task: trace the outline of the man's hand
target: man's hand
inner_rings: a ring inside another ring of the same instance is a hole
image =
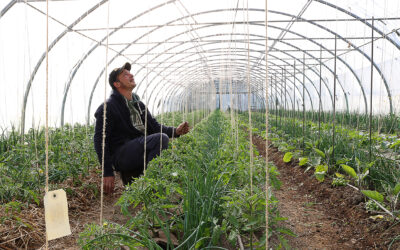
[[[176,132],[177,135],[183,135],[188,133],[189,131],[189,126],[188,122],[184,122],[182,123],[177,127]]]
[[[113,193],[114,192],[115,178],[114,176],[107,176],[109,177],[104,177],[103,180],[103,184],[104,192],[107,194]]]

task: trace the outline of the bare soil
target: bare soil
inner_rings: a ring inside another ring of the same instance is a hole
[[[72,180],[68,180],[62,184],[64,191],[68,188],[67,195],[70,225],[72,234],[61,238],[49,241],[49,249],[80,249],[77,243],[77,239],[87,223],[100,223],[100,198],[99,194],[101,178],[94,170],[92,173],[83,179],[81,185],[74,185]],[[34,204],[30,204],[28,208],[22,209],[17,215],[24,224],[18,223],[14,220],[10,220],[0,225],[0,249],[45,249],[45,237],[44,214],[43,201],[38,205]],[[103,208],[103,219],[121,224],[125,223],[126,217],[119,211],[119,207],[115,205],[123,191],[123,186],[119,176],[115,176],[116,184],[115,193],[108,195],[104,195]],[[7,215],[4,210],[0,212],[0,217]]]
[[[68,236],[49,242],[49,248],[54,249],[67,249],[65,250],[79,249],[77,242],[79,235],[79,233],[83,231],[86,224],[91,223],[100,223],[100,199],[97,199],[92,202],[85,208],[88,210],[83,210],[74,208],[70,208],[70,223],[72,234]],[[103,220],[114,222],[122,225],[126,223],[127,218],[120,212],[119,207],[115,205],[119,198],[122,194],[124,188],[121,179],[116,174],[115,178],[116,182],[116,186],[115,190],[113,194],[105,194],[103,202]],[[98,177],[97,185],[102,182]]]
[[[305,173],[305,168],[298,166],[296,162],[286,163],[282,160],[284,155],[275,148],[270,146],[268,151],[269,160],[275,163],[280,173],[279,179],[283,182],[281,189],[273,192],[279,201],[280,216],[287,217],[287,221],[282,222],[282,226],[290,229],[297,234],[297,237],[288,236],[289,245],[296,249],[387,249],[394,238],[400,234],[400,225],[386,218],[374,220],[370,217],[376,214],[367,213],[364,207],[365,203],[363,196],[353,189],[347,186],[337,187],[331,187],[331,180],[327,179],[321,183],[314,178],[312,170]],[[261,154],[265,157],[265,141],[260,137],[254,136],[253,141]],[[390,249],[400,249],[400,242],[394,241]]]

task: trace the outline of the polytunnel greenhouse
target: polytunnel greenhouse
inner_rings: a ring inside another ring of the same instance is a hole
[[[0,249],[318,249],[400,249],[400,84],[400,2],[396,0],[222,0],[215,1],[165,0],[130,1],[120,0],[0,0]]]

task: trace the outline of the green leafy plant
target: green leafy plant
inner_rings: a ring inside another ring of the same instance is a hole
[[[384,200],[384,196],[377,191],[365,190],[361,190],[362,193],[369,198],[379,202],[382,203]]]
[[[286,163],[292,162],[291,161],[293,157],[293,153],[291,152],[286,152],[283,158],[283,161]]]
[[[356,160],[357,172],[351,167],[345,164],[341,164],[342,169],[350,176],[354,179],[357,186],[360,187],[362,186],[364,179],[368,176],[370,167],[375,163],[373,162],[372,162],[368,164],[362,164],[360,160],[357,157]]]
[[[300,158],[299,159],[299,166],[305,166],[308,162],[308,158],[306,157],[302,157]]]
[[[396,213],[396,211],[398,203],[400,191],[400,183],[397,183],[394,187],[390,185],[384,185],[385,193],[387,194],[386,199],[389,203],[391,211],[394,213]]]
[[[372,200],[368,200],[365,204],[365,209],[370,212],[374,212],[379,211],[381,210],[379,206]]]
[[[328,165],[324,165],[326,164],[322,165],[318,165],[315,167],[315,171],[314,174],[317,180],[321,182],[323,182],[328,171]]]
[[[332,182],[332,186],[336,187],[341,186],[345,186],[347,185],[349,181],[345,179],[345,176],[339,173],[335,173],[336,177],[333,178]]]

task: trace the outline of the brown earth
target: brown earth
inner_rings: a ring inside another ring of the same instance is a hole
[[[80,249],[77,243],[79,233],[83,231],[86,223],[99,223],[100,219],[100,198],[98,194],[99,186],[101,180],[99,175],[93,170],[91,174],[83,179],[81,185],[74,185],[72,180],[68,180],[61,185],[64,190],[69,189],[67,193],[69,216],[70,225],[72,234],[61,238],[49,241],[49,249]],[[30,204],[28,208],[24,208],[17,215],[24,224],[18,223],[14,220],[10,220],[6,221],[0,225],[0,249],[45,249],[45,237],[44,214],[43,201],[38,205],[34,204]],[[103,213],[103,219],[109,221],[124,224],[126,219],[121,213],[115,204],[123,191],[123,186],[120,178],[116,175],[116,188],[113,194],[104,196]],[[6,215],[4,209],[0,213],[0,218]]]
[[[100,199],[96,199],[88,205],[87,210],[83,211],[78,209],[74,212],[70,207],[70,219],[72,235],[57,239],[49,243],[49,248],[56,249],[80,249],[78,246],[77,241],[80,232],[84,230],[86,224],[91,223],[100,223]],[[121,180],[118,175],[115,178],[116,182],[116,186],[115,191],[113,194],[104,195],[103,206],[103,220],[104,220],[124,225],[127,219],[120,211],[118,206],[114,205],[122,194],[124,188]],[[102,183],[99,176],[97,184]]]
[[[296,162],[286,163],[282,160],[284,155],[275,148],[270,146],[269,151],[269,160],[275,163],[280,173],[279,179],[282,183],[281,189],[273,192],[279,201],[280,216],[289,218],[280,225],[290,229],[298,235],[296,237],[286,236],[290,246],[296,249],[387,249],[395,237],[400,235],[400,226],[386,217],[375,221],[370,217],[374,215],[366,212],[363,196],[355,190],[348,186],[332,187],[330,178],[321,183],[313,176],[312,170],[305,173],[305,168],[298,166]],[[261,154],[265,157],[265,141],[260,137],[254,136],[253,141]],[[400,242],[395,240],[390,249],[400,249]]]

